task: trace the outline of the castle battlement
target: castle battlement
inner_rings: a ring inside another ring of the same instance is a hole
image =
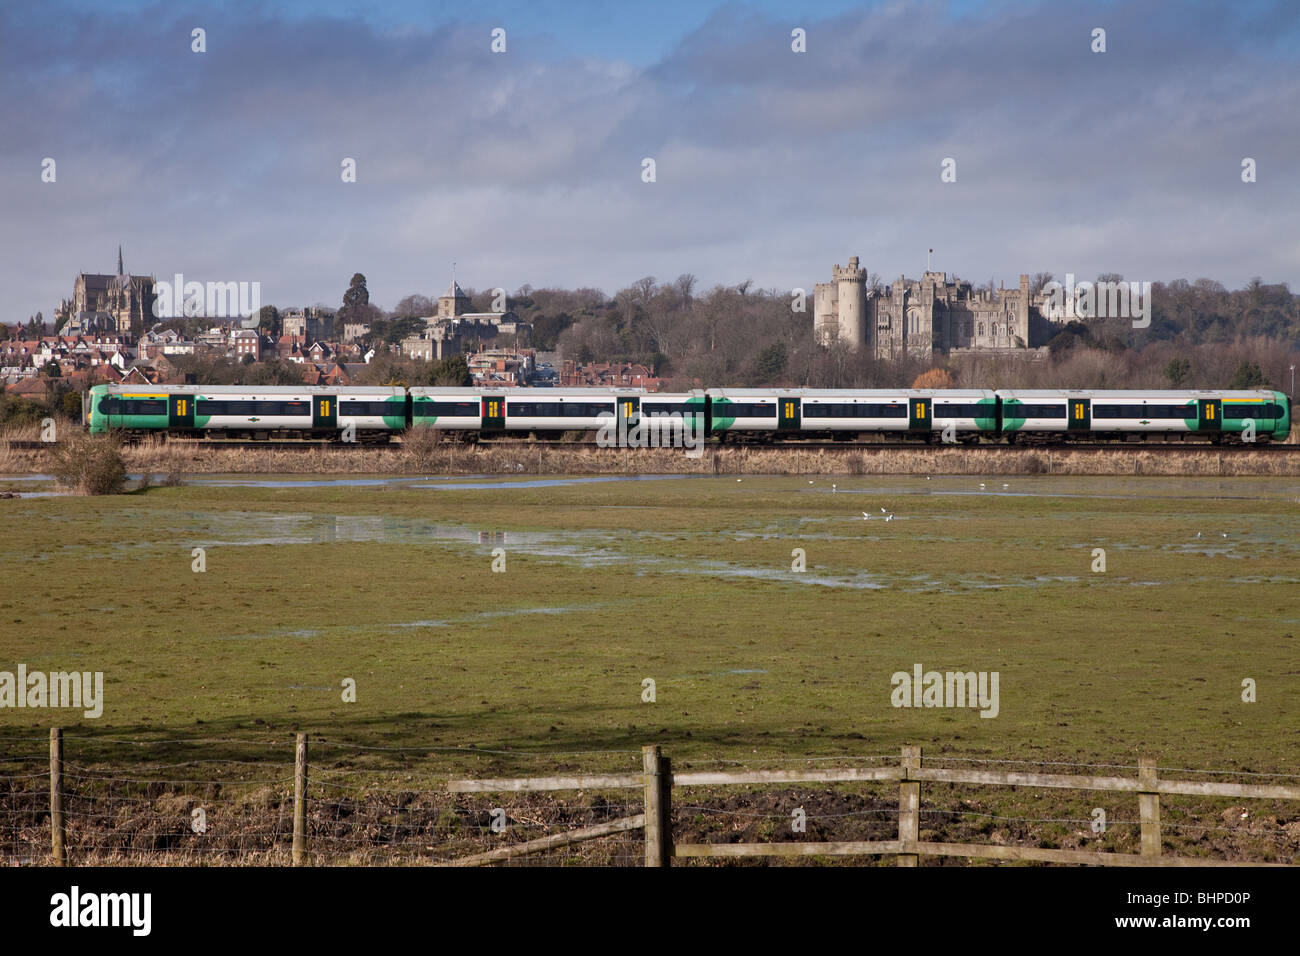
[[[864,283],[866,278],[866,268],[859,268],[859,258],[855,256],[849,259],[848,267],[842,267],[837,263],[832,270],[832,279],[836,282],[857,282]]]

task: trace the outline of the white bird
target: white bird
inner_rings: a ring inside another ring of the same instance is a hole
[[[809,480],[808,484],[814,484],[814,482],[813,480]]]
[[[892,514],[888,514],[885,519],[887,522],[892,520],[893,516]]]
[[[1010,486],[1006,483],[1003,483],[1002,486],[1003,489],[1005,489],[1009,487]]]
[[[985,489],[985,485],[984,483],[980,483],[980,486],[979,484],[980,489]]]
[[[1224,538],[1228,537],[1227,533],[1222,533],[1222,537]]]
[[[1198,539],[1202,537],[1202,533],[1198,531],[1196,536]]]
[[[885,508],[883,507],[881,507],[881,513],[887,513]]]
[[[738,478],[737,481],[738,483],[742,482],[743,479]]]
[[[926,476],[926,480],[931,480],[931,478],[930,476]]]
[[[832,485],[832,489],[833,493],[837,490],[837,485],[833,483]]]
[[[864,512],[861,514],[863,514],[864,520],[870,520],[871,516],[868,513]]]

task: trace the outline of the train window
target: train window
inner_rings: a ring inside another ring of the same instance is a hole
[[[390,403],[383,401],[355,401],[344,398],[340,400],[339,415],[359,417],[363,416],[380,417],[397,415],[404,416],[404,408],[401,402]]]
[[[1045,404],[1027,404],[1013,405],[1009,404],[1004,407],[1004,416],[1012,418],[1033,419],[1058,419],[1063,420],[1067,417],[1065,405]]]
[[[641,408],[642,417],[657,415],[682,415],[703,414],[704,406],[700,403],[691,404],[685,403],[660,403],[643,402]]]
[[[776,404],[748,403],[714,403],[713,408],[714,414],[718,416],[737,418],[775,418],[777,413]]]
[[[1092,414],[1093,419],[1170,420],[1180,420],[1197,417],[1195,406],[1146,405],[1093,405]]]
[[[168,415],[166,399],[126,399],[115,397],[106,397],[101,399],[99,409],[101,413],[111,415]]]
[[[439,416],[470,417],[477,418],[480,414],[480,405],[478,401],[416,401],[413,405],[413,416],[418,417],[434,417]]]
[[[602,414],[614,415],[615,411],[614,403],[558,402],[513,402],[508,403],[507,414],[512,417],[596,417]]]
[[[212,400],[199,399],[195,401],[196,413],[201,416],[266,417],[305,417],[310,415],[310,404],[305,401]]]
[[[804,418],[908,418],[908,409],[906,403],[898,404],[836,403],[821,403],[805,402],[803,412]]]
[[[1250,418],[1257,420],[1273,420],[1282,418],[1282,408],[1279,404],[1273,403],[1234,404],[1225,402],[1222,408],[1222,417],[1242,420]]]
[[[967,418],[971,419],[990,416],[993,411],[992,406],[983,406],[976,404],[964,404],[951,403],[947,404],[936,404],[933,410],[934,420],[941,420],[945,418]]]

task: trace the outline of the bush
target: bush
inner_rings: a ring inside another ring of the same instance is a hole
[[[0,426],[21,426],[38,424],[41,420],[49,415],[49,411],[42,404],[16,396],[5,396],[0,392]]]
[[[438,450],[442,440],[441,430],[427,427],[417,427],[406,430],[403,437],[402,456],[404,460],[405,470],[423,473],[431,470],[436,459]]]
[[[83,433],[75,433],[50,447],[50,470],[58,484],[85,495],[119,494],[123,491],[126,480],[126,470],[121,451],[121,440],[115,435],[87,435]]]

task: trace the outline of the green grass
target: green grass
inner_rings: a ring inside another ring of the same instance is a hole
[[[601,483],[552,488],[437,491],[421,488],[160,488],[120,497],[21,499],[0,502],[0,670],[103,670],[107,703],[98,721],[65,711],[0,710],[0,733],[39,734],[56,722],[85,735],[170,742],[201,737],[284,741],[298,728],[350,745],[429,748],[428,766],[449,773],[637,766],[635,753],[553,758],[552,752],[628,751],[659,742],[678,767],[717,759],[764,766],[801,756],[896,754],[902,744],[988,758],[1134,765],[1138,754],[1154,754],[1162,766],[1296,773],[1300,760],[1300,491],[1291,479],[1008,478],[1014,497],[981,494],[975,478],[843,478],[830,479],[733,477]],[[1000,672],[1000,716],[989,721],[973,710],[891,708],[890,675],[916,663],[928,669]],[[444,540],[428,532],[431,526],[542,534],[540,541]],[[449,748],[468,748],[537,752],[536,760],[486,762]],[[817,585],[810,578],[879,583],[880,589]],[[790,572],[794,547],[807,549],[807,574]],[[190,570],[195,546],[206,546],[207,573]],[[1258,682],[1258,703],[1241,702],[1241,681]],[[1090,572],[1094,547],[1106,548],[1107,572]],[[507,571],[492,573],[492,548],[505,546]],[[657,702],[641,702],[643,678],[656,680]],[[356,703],[341,700],[343,679],[357,681]],[[862,521],[884,505],[897,519]],[[233,545],[257,537],[281,543]],[[397,626],[435,619],[444,626]]]

